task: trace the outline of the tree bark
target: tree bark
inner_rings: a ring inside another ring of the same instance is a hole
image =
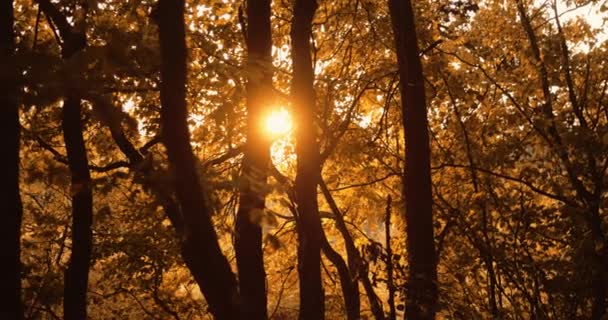
[[[71,178],[72,212],[72,247],[70,260],[64,274],[64,295],[63,306],[65,319],[87,319],[87,292],[92,246],[93,201],[91,179],[83,134],[83,125],[81,119],[81,95],[72,83],[68,82],[62,112],[62,127]],[[62,39],[62,58],[67,61],[86,47],[86,37],[84,33],[76,31],[68,22],[65,16],[48,0],[38,0],[39,7],[48,16],[57,28]]]
[[[405,215],[407,226],[407,246],[409,266],[409,276],[406,306],[406,319],[434,319],[436,311],[437,295],[437,277],[435,249],[433,232],[432,195],[430,169],[430,151],[424,82],[415,26],[413,8],[410,0],[389,0],[389,6],[395,41],[400,79],[400,88],[405,139],[405,146],[404,194],[406,205]]]
[[[270,20],[271,7],[270,0],[247,0],[247,9],[248,26],[246,39],[248,56],[247,65],[247,140],[244,155],[239,200],[239,208],[237,213],[235,247],[237,264],[239,276],[239,290],[242,301],[243,314],[248,319],[267,319],[266,279],[263,256],[261,226],[255,217],[260,215],[265,206],[265,187],[268,173],[270,140],[264,137],[262,124],[272,91],[271,25]]]
[[[346,245],[347,250],[347,254],[349,261],[347,265],[342,256],[331,247],[323,230],[322,239],[322,250],[325,255],[337,269],[340,278],[342,291],[346,310],[347,319],[360,319],[360,295],[358,285],[358,275],[361,264],[361,259],[352,239],[347,230],[344,238],[346,243],[351,243]],[[320,186],[334,214],[342,218],[335,202],[329,193],[322,178],[319,179]],[[288,185],[288,178],[283,175],[275,168],[271,167],[272,174],[282,185]],[[372,306],[372,310],[375,310],[371,301],[377,301],[377,297],[373,293],[373,300],[370,297],[370,303]],[[292,208],[292,214],[297,215],[297,211]],[[291,195],[289,199],[295,200]],[[341,224],[345,226],[343,219]],[[294,194],[289,191],[288,195]],[[381,308],[379,308],[381,315],[382,313]],[[338,227],[342,233],[344,231]],[[377,318],[375,319],[383,319],[383,317]],[[349,248],[353,248],[351,252]]]
[[[184,0],[160,0],[156,11],[158,24],[161,56],[161,82],[160,86],[162,135],[167,151],[170,167],[173,172],[176,193],[185,223],[181,247],[182,255],[207,301],[210,311],[216,319],[240,319],[239,299],[236,280],[228,262],[220,249],[217,236],[211,221],[211,211],[206,203],[196,167],[195,159],[192,151],[187,123],[186,92],[186,52],[184,14]]]
[[[87,297],[88,277],[92,246],[92,234],[93,202],[91,181],[85,144],[82,132],[81,109],[81,101],[77,94],[69,93],[65,100],[62,112],[62,126],[71,177],[72,211],[72,247],[70,261],[64,275],[64,319],[86,319],[87,311]]]
[[[65,319],[87,319],[87,298],[88,278],[92,248],[92,237],[93,203],[92,188],[85,143],[83,135],[83,126],[81,118],[81,95],[69,83],[62,111],[62,127],[71,177],[72,213],[72,247],[70,261],[64,275],[64,297],[63,306]],[[79,34],[70,29],[61,33],[62,38],[64,39],[62,51],[63,59],[68,60],[75,54],[84,49],[86,45],[86,39],[84,34]]]
[[[0,122],[0,134],[2,138],[5,152],[4,162],[1,168],[0,185],[0,212],[2,216],[0,246],[0,256],[2,260],[0,271],[0,281],[2,285],[0,304],[0,318],[7,319],[23,319],[23,308],[21,298],[21,273],[20,250],[22,207],[19,189],[19,164],[20,132],[18,104],[16,99],[17,91],[16,70],[11,70],[11,59],[14,49],[14,35],[13,26],[14,20],[12,0],[0,3],[0,71]]]
[[[367,296],[371,311],[375,320],[384,320],[385,318],[383,309],[368,276],[368,268],[363,262],[362,258],[354,243],[354,241],[346,225],[344,218],[324,181],[321,179],[320,184],[321,190],[334,215],[336,223],[336,227],[343,237],[347,253],[348,263],[352,278],[355,283],[353,287],[355,291],[356,297],[357,308],[360,309],[360,295],[358,285],[359,280],[362,284]]]
[[[332,248],[327,239],[325,234],[323,234],[322,250],[325,255],[337,269],[340,280],[341,288],[344,300],[346,315],[348,320],[356,320],[360,319],[360,311],[359,294],[358,290],[355,290],[355,286],[358,286],[358,282],[352,279],[351,274],[347,265],[341,255]]]
[[[156,175],[155,168],[147,163],[144,157],[148,151],[145,146],[138,150],[133,143],[129,140],[124,131],[120,119],[112,119],[112,110],[109,108],[114,108],[110,102],[99,96],[86,97],[92,101],[94,110],[101,115],[102,122],[106,125],[110,131],[112,138],[129,163],[129,168],[141,178],[135,180],[146,189],[150,191],[162,207],[165,214],[170,221],[175,230],[177,237],[181,237],[183,233],[183,218],[179,206],[174,198],[173,190],[168,189],[156,182],[153,177]],[[148,143],[155,144],[156,137]]]
[[[317,6],[316,0],[295,0],[291,34],[293,70],[292,94],[296,127],[296,143],[297,169],[295,183],[296,202],[298,215],[298,263],[300,294],[300,304],[299,319],[312,319],[317,320],[324,319],[324,296],[322,284],[320,264],[321,260],[320,253],[322,242],[322,229],[320,221],[317,197],[317,187],[320,176],[320,160],[318,143],[316,139],[314,78],[310,43],[312,35],[312,22]]]

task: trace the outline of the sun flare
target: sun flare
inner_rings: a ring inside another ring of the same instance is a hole
[[[292,127],[292,123],[290,115],[288,111],[283,108],[275,110],[268,115],[265,120],[265,129],[272,137],[282,136],[286,134],[290,131]]]

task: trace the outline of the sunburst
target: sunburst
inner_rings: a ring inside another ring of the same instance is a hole
[[[287,134],[292,128],[292,122],[291,117],[289,113],[286,109],[282,108],[278,108],[270,113],[265,119],[264,127],[267,134],[275,138],[283,136]]]

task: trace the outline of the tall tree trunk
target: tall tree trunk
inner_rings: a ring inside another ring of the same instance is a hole
[[[434,319],[437,299],[437,279],[436,260],[433,230],[431,178],[430,173],[430,153],[424,82],[418,46],[412,5],[410,0],[389,0],[389,6],[392,22],[399,68],[403,123],[405,134],[405,149],[404,192],[406,207],[405,215],[407,226],[407,246],[409,266],[409,275],[406,308],[406,318],[411,319]]]
[[[248,54],[247,69],[247,109],[248,113],[247,124],[247,141],[244,153],[242,179],[236,223],[236,235],[235,244],[236,258],[239,276],[239,290],[242,301],[243,314],[248,319],[267,319],[266,281],[262,245],[262,229],[256,218],[265,207],[265,193],[264,186],[267,180],[270,157],[269,151],[270,141],[264,136],[262,127],[264,114],[269,104],[269,99],[272,93],[272,73],[270,7],[270,0],[247,0],[247,12],[248,24],[246,41]]]
[[[82,132],[83,128],[81,117],[81,104],[80,97],[72,92],[66,97],[62,112],[62,126],[71,177],[72,211],[72,247],[70,261],[64,275],[64,319],[87,319],[87,302],[86,298],[92,246],[92,233],[93,203],[90,173],[88,167],[88,162],[84,140]]]
[[[72,248],[70,261],[64,275],[64,297],[63,306],[65,319],[86,319],[87,309],[86,298],[92,246],[92,221],[93,211],[91,181],[85,144],[82,131],[83,127],[81,119],[81,97],[78,89],[74,88],[72,83],[67,83],[67,90],[62,111],[62,127],[71,177],[72,211]],[[41,10],[48,16],[57,28],[62,39],[62,56],[64,60],[68,60],[86,47],[86,37],[84,33],[76,31],[68,22],[66,17],[48,0],[37,0]]]
[[[296,142],[297,170],[295,184],[297,210],[298,214],[298,233],[299,237],[298,254],[298,263],[300,294],[300,308],[299,319],[324,319],[324,296],[322,284],[320,265],[321,260],[320,253],[322,242],[322,229],[320,221],[317,198],[317,186],[320,175],[320,168],[319,147],[316,139],[315,114],[316,110],[315,105],[314,78],[310,43],[312,35],[312,22],[317,6],[316,0],[295,0],[291,32],[293,71],[292,94],[296,127]]]
[[[23,319],[23,310],[21,298],[21,276],[20,248],[22,208],[19,190],[19,163],[20,131],[18,105],[16,98],[17,91],[16,80],[16,70],[11,70],[11,64],[10,60],[13,54],[14,46],[14,38],[13,25],[14,21],[12,0],[0,3],[0,71],[0,112],[0,135],[3,140],[5,154],[0,179],[0,212],[2,216],[0,246],[0,255],[2,262],[0,270],[0,281],[2,285],[0,304],[0,318],[7,319]]]
[[[236,279],[227,260],[220,250],[217,236],[210,217],[211,211],[206,203],[196,167],[195,159],[192,151],[187,123],[186,92],[186,51],[184,17],[184,0],[159,0],[156,12],[158,21],[161,58],[161,85],[160,83],[162,133],[171,169],[174,175],[175,190],[184,220],[184,234],[182,238],[181,251],[185,262],[192,273],[207,301],[210,311],[216,319],[239,319],[240,313]]]
[[[72,247],[70,260],[64,274],[64,299],[63,303],[64,319],[87,319],[87,292],[92,246],[92,235],[93,205],[92,188],[85,143],[83,136],[83,125],[81,119],[81,97],[78,89],[74,88],[72,83],[67,83],[67,90],[62,111],[62,127],[71,178],[72,212]],[[86,47],[86,37],[84,33],[76,32],[67,21],[66,17],[48,0],[38,0],[40,7],[51,19],[58,29],[63,41],[62,46],[62,56],[64,60],[68,60]]]

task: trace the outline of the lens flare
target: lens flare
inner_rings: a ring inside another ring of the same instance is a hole
[[[265,122],[265,129],[269,135],[275,137],[282,136],[286,134],[290,131],[292,127],[292,123],[290,115],[283,107],[272,112],[266,117]]]

